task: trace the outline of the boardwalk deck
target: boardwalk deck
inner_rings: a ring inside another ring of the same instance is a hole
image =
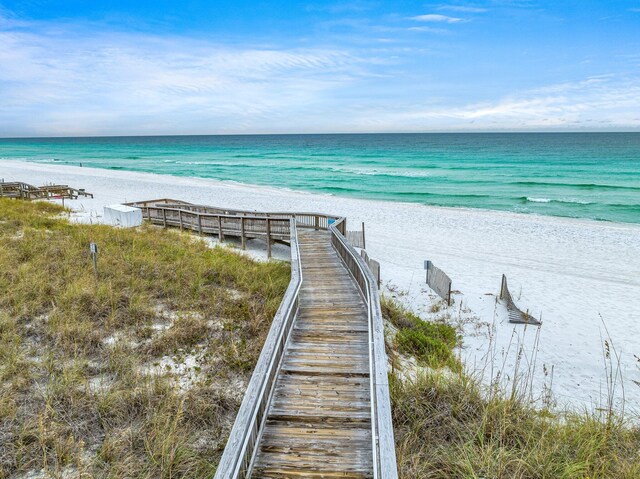
[[[299,233],[300,256],[304,281],[300,294],[300,307],[284,356],[251,475],[254,478],[366,478],[373,477],[371,421],[370,381],[367,310],[355,282],[332,247],[329,231],[305,231]]]

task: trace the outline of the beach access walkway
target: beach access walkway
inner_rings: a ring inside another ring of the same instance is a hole
[[[8,182],[0,181],[0,197],[28,200],[43,199],[62,199],[67,198],[72,199],[76,199],[81,196],[93,198],[93,194],[87,192],[83,189],[74,188],[67,185],[46,185],[38,187],[22,182]]]
[[[396,479],[397,473],[387,378],[387,364],[377,282],[367,262],[369,256],[360,254],[346,241],[346,218],[312,213],[264,213],[230,210],[164,199],[128,204],[142,208],[145,219],[163,226],[175,226],[205,234],[242,237],[242,245],[248,239],[262,237],[268,242],[287,239],[291,247],[291,281],[276,315],[249,384],[215,476],[216,479],[247,478],[365,478]]]

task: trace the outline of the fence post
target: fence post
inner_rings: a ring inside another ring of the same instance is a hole
[[[243,215],[241,218],[241,239],[242,249],[245,250],[246,248],[245,226],[245,218]]]
[[[202,236],[202,230],[201,215],[199,214],[197,215],[198,221],[198,227],[199,235]]]
[[[163,215],[163,223],[165,229],[167,227],[166,212],[166,211],[163,207],[162,211]],[[149,217],[151,216],[150,213],[150,209],[149,212]]]
[[[320,219],[318,215],[315,215],[315,222],[314,220],[315,226],[315,230],[318,230],[319,228],[319,221]]]
[[[271,240],[271,219],[267,218],[266,226],[267,240],[267,250],[268,258],[270,259],[272,255]]]
[[[179,217],[180,231],[183,231],[183,223],[182,214],[182,210],[179,210]]]
[[[365,232],[365,224],[366,223],[362,222],[362,240],[363,244],[362,248],[365,249],[366,249]]]
[[[219,241],[221,242],[225,241],[224,240],[222,229],[222,220],[220,215],[218,215],[218,225]]]
[[[447,298],[447,305],[450,306],[451,304],[451,282],[449,282]]]

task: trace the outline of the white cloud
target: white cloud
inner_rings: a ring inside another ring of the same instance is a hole
[[[171,38],[140,34],[79,34],[59,27],[46,32],[0,30],[0,136],[31,134],[78,135],[84,134],[161,133],[201,133],[250,130],[267,126],[297,114],[306,105],[315,104],[366,73],[364,61],[344,51],[328,49],[285,49],[229,46],[181,37]]]
[[[437,28],[425,26],[421,26],[417,27],[410,27],[406,30],[410,31],[421,32],[425,32],[439,34],[443,34],[450,33],[450,31],[446,29],[442,28]]]
[[[488,9],[479,7],[468,6],[458,5],[443,5],[439,7],[438,6],[438,10],[445,10],[458,12],[469,13],[483,13],[488,11]]]
[[[640,126],[640,78],[628,79],[618,79],[611,75],[588,78],[582,81],[551,85],[508,96],[493,102],[474,103],[459,107],[447,107],[443,105],[434,105],[391,112],[384,118],[379,117],[378,121],[388,124],[393,124],[399,131],[450,130],[515,130],[576,129],[588,128],[593,130],[613,128],[639,130]]]
[[[423,22],[448,23],[458,23],[466,21],[461,18],[438,14],[425,14],[411,17],[412,20]]]

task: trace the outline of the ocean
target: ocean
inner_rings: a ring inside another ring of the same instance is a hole
[[[632,223],[640,223],[640,133],[454,133],[448,134],[360,134],[117,137],[71,138],[0,139],[0,179],[3,159],[147,172],[170,175],[208,178],[370,199],[410,202],[451,207],[479,208],[514,212]]]

